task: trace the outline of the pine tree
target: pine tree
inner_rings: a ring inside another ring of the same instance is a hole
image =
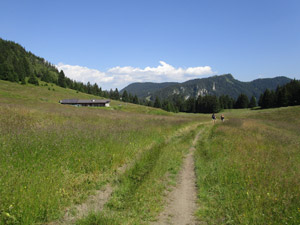
[[[165,99],[162,104],[162,109],[169,112],[170,110],[171,112],[171,106],[169,101]]]
[[[250,108],[256,107],[257,105],[256,99],[255,96],[252,96],[250,100],[249,107]]]
[[[148,101],[147,99],[146,104],[147,106],[152,107],[153,107],[153,102],[152,101]]]
[[[114,96],[116,100],[120,100],[120,95],[118,89],[116,88],[114,92]]]
[[[139,101],[137,96],[136,94],[133,98],[133,103],[135,104],[139,104]]]
[[[115,99],[114,92],[112,89],[110,89],[109,94],[109,98],[114,99]]]
[[[133,103],[133,96],[130,92],[128,95],[128,102]]]
[[[286,86],[288,94],[288,98],[289,102],[288,104],[292,106],[295,105],[300,105],[300,81],[298,81],[294,79],[289,83]]]
[[[63,71],[64,70],[61,70],[58,77],[58,86],[65,88],[66,88],[66,84],[65,75]]]
[[[276,92],[276,106],[279,107],[283,107],[288,106],[288,95],[287,91],[286,86],[282,86],[284,87],[277,87],[275,94]]]
[[[100,96],[100,90],[98,85],[96,84],[98,83],[94,83],[93,88],[92,87],[94,95]]]
[[[187,99],[186,102],[186,112],[195,113],[196,111],[196,103],[195,99],[191,97],[192,98]]]
[[[270,108],[272,107],[274,103],[271,101],[273,101],[271,91],[268,89],[266,89],[264,93],[263,93],[261,98],[260,101],[260,106],[263,108]]]
[[[201,95],[199,95],[197,99],[195,104],[196,106],[195,105],[196,109],[196,113],[200,113],[202,110],[202,99],[203,99]]]
[[[87,92],[88,94],[92,94],[92,87],[90,83],[91,82],[87,82],[86,88],[87,86]]]
[[[220,107],[219,100],[216,96],[210,96],[208,95],[203,97],[199,96],[196,102],[196,112],[199,113],[216,113],[220,111]]]
[[[122,95],[122,101],[124,102],[128,102],[129,101],[128,96],[128,94],[126,90],[125,90]]]
[[[248,99],[247,95],[246,95],[242,93],[243,94],[240,94],[236,102],[235,107],[236,108],[248,108],[249,103],[249,99]]]
[[[156,108],[162,108],[162,106],[159,98],[156,96],[154,104],[155,109]]]

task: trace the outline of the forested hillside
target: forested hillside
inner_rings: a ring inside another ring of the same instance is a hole
[[[246,94],[250,98],[253,96],[258,99],[261,93],[263,93],[267,88],[271,90],[275,90],[278,85],[283,85],[292,80],[286,77],[279,77],[271,78],[259,79],[249,82],[242,82],[236,79],[230,74],[224,74],[226,75],[215,76],[206,78],[190,80],[182,83],[178,83],[161,86],[161,84],[156,84],[152,83],[152,89],[145,96],[145,92],[142,90],[148,90],[148,83],[134,83],[124,88],[121,92],[126,91],[130,93],[135,94],[140,98],[144,98],[148,97],[154,100],[156,96],[162,99],[172,99],[174,95],[178,95],[186,99],[191,97],[196,98],[200,95],[214,95],[218,96],[227,95],[235,99],[242,93]]]
[[[125,88],[120,91],[121,95],[126,89],[127,92],[133,94],[131,95],[136,95],[140,98],[146,98],[149,96],[153,96],[155,92],[161,89],[174,85],[179,84],[176,82],[171,82],[157,83],[147,82],[143,82],[141,83],[133,83],[129,85]]]
[[[42,58],[34,55],[33,53],[26,51],[24,47],[11,41],[6,41],[0,38],[0,79],[15,82],[22,82],[24,85],[26,82],[26,77],[33,79],[38,77],[42,80],[49,82],[56,83],[58,82],[58,76],[59,72],[56,67]]]

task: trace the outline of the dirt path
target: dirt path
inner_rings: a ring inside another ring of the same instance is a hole
[[[167,201],[167,205],[164,211],[158,216],[158,221],[153,224],[158,225],[165,224],[180,225],[194,225],[198,224],[194,216],[194,214],[197,208],[196,202],[197,198],[196,182],[196,178],[194,168],[194,162],[193,155],[195,150],[195,146],[200,136],[200,131],[196,136],[190,149],[188,154],[184,160],[182,169],[179,174],[177,186],[168,194]]]
[[[81,204],[75,205],[66,209],[64,215],[61,219],[47,223],[47,225],[64,225],[75,224],[77,220],[84,217],[88,215],[89,212],[98,212],[103,210],[104,206],[109,200],[111,195],[114,190],[110,183],[106,184],[101,190],[97,190],[95,194],[90,196],[85,202]],[[142,151],[137,154],[135,159],[131,162],[120,167],[117,171],[117,176],[124,173],[127,169],[133,166],[135,162],[141,155],[143,151]],[[187,132],[196,128],[197,124],[195,125],[188,126],[178,131],[174,134],[170,135],[166,140],[166,144],[173,138],[183,133]],[[145,151],[152,148],[152,144],[144,150]]]

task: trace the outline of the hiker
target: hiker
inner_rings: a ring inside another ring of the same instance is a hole
[[[221,121],[224,122],[224,115],[222,113],[221,117]]]
[[[213,123],[215,123],[216,119],[216,117],[214,113],[213,112],[212,117]]]

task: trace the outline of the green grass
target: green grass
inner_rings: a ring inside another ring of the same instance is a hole
[[[219,123],[203,135],[202,141],[198,145],[195,157],[199,192],[199,208],[197,215],[200,220],[205,221],[209,224],[300,224],[300,131],[300,107],[289,107],[277,109],[252,111],[248,110],[236,110],[226,113],[227,121],[223,124]]]
[[[195,135],[195,130],[189,130],[178,136],[174,136],[171,140],[159,144],[155,146],[149,151],[143,154],[139,161],[119,179],[116,181],[117,189],[113,194],[104,211],[100,213],[92,213],[87,217],[77,222],[78,225],[107,224],[147,224],[151,221],[155,220],[159,212],[163,209],[164,197],[166,189],[172,184],[174,184],[175,179],[178,172],[181,167],[183,157],[187,152]]]
[[[65,98],[93,98],[93,97],[67,89],[54,86],[55,91],[49,90],[47,86],[43,86],[21,85],[4,81],[0,81],[0,207],[0,224],[29,224],[42,223],[56,219],[62,216],[65,208],[82,201],[96,190],[101,188],[105,183],[110,182],[117,176],[118,168],[136,159],[136,155],[145,152],[148,146],[161,143],[178,129],[195,122],[194,116],[179,116],[168,113],[162,116],[159,109],[156,113],[147,113],[143,106],[127,105],[127,112],[134,108],[131,113],[113,109],[77,107],[59,105],[58,100]]]
[[[49,105],[57,105],[59,100],[64,99],[74,98],[83,99],[93,99],[91,98],[101,99],[102,97],[90,95],[73,90],[59,87],[53,84],[48,84],[48,86],[43,86],[47,83],[40,81],[41,86],[35,86],[30,84],[22,85],[1,80],[0,81],[0,97],[1,103],[12,104],[14,103],[24,105],[31,107],[36,108],[40,106],[44,107],[43,103],[49,103]],[[111,107],[107,108],[103,108],[100,110],[117,111],[128,112],[155,115],[175,115],[173,114],[156,108],[144,106],[112,100],[110,102]]]
[[[225,110],[225,123],[204,124],[196,129],[192,127],[200,122],[210,121],[210,115],[180,114],[169,113],[158,109],[121,102],[113,101],[110,108],[75,107],[58,104],[59,99],[72,98],[92,99],[96,97],[52,85],[48,86],[21,85],[0,80],[0,224],[42,224],[62,217],[66,208],[85,201],[86,198],[109,182],[113,185],[115,191],[101,213],[94,213],[76,222],[80,225],[103,224],[147,224],[154,220],[164,206],[164,197],[166,190],[176,183],[176,176],[181,166],[183,157],[189,148],[197,130],[203,129],[202,137],[197,146],[195,157],[199,201],[198,219],[209,224],[300,224],[300,116],[300,107],[292,107],[264,110]],[[131,165],[123,174],[117,169],[125,165]]]

